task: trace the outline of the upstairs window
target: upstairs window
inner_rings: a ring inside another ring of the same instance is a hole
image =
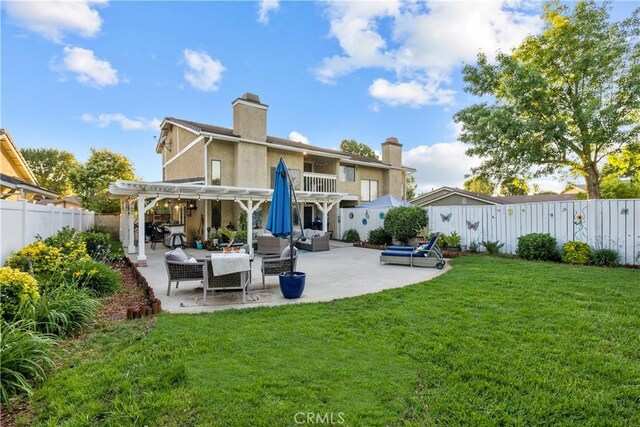
[[[221,185],[221,161],[217,160],[212,160],[211,163],[211,171],[210,169],[211,183],[213,185]]]
[[[369,201],[374,200],[378,198],[378,180],[361,180],[361,201]]]
[[[353,166],[345,166],[341,165],[340,168],[340,178],[341,182],[355,182],[355,167]]]

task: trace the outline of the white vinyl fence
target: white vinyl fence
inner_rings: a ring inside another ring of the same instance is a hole
[[[24,200],[14,201],[0,200],[0,265],[4,265],[5,261],[12,251],[18,250],[36,240],[36,234],[45,238],[51,236],[65,226],[70,226],[82,231],[92,228],[94,224],[94,213],[82,209],[57,207],[53,205],[37,205]]]
[[[594,248],[611,248],[619,252],[619,262],[630,265],[638,263],[637,258],[640,248],[640,199],[603,200],[560,202],[483,206],[435,206],[427,207],[430,229],[448,234],[455,230],[462,236],[462,245],[468,245],[473,242],[490,241],[499,241],[505,244],[502,251],[508,253],[515,253],[518,237],[531,233],[547,233],[556,238],[560,247],[565,243],[572,240],[585,242]]]
[[[387,211],[392,208],[379,208],[375,209],[361,208],[341,208],[339,215],[339,236],[335,236],[335,238],[342,239],[346,230],[353,229],[357,230],[361,240],[366,240],[370,231],[384,226],[384,218]]]

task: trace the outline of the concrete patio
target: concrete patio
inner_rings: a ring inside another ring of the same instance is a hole
[[[296,269],[307,273],[306,284],[302,297],[296,300],[287,300],[281,295],[277,276],[266,276],[266,289],[262,288],[262,277],[260,271],[262,260],[258,254],[252,264],[252,280],[248,290],[248,302],[242,305],[241,293],[237,291],[209,292],[206,305],[203,304],[202,284],[196,281],[190,282],[181,282],[178,290],[172,285],[171,295],[167,296],[167,275],[164,263],[164,254],[168,249],[159,247],[154,251],[147,246],[147,266],[138,268],[162,303],[163,310],[173,313],[197,313],[233,309],[328,301],[378,292],[387,289],[398,288],[431,279],[449,270],[448,264],[443,270],[383,264],[378,263],[380,251],[354,247],[350,244],[332,240],[330,251],[318,252],[300,252]],[[200,257],[205,255],[205,251],[189,248],[185,250],[189,256]]]

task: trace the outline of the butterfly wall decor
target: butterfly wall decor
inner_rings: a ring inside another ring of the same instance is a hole
[[[441,218],[443,222],[449,222],[452,216],[452,213],[447,214],[447,215],[440,213]]]
[[[468,229],[471,230],[477,231],[477,230],[479,226],[479,221],[474,223],[468,220],[466,221]]]

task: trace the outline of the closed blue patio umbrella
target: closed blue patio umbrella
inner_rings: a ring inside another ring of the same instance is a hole
[[[289,237],[290,253],[290,276],[294,275],[293,268],[293,234],[292,207],[291,202],[292,196],[297,207],[298,205],[297,200],[288,169],[282,156],[274,172],[274,189],[266,223],[266,229],[270,231],[275,237]],[[300,210],[298,206],[296,213],[299,216]],[[301,224],[300,217],[297,221]]]
[[[288,179],[287,175],[288,171],[282,158],[276,168],[274,174],[274,189],[266,223],[266,229],[270,231],[275,237],[288,237],[292,233],[291,214],[291,197]]]

